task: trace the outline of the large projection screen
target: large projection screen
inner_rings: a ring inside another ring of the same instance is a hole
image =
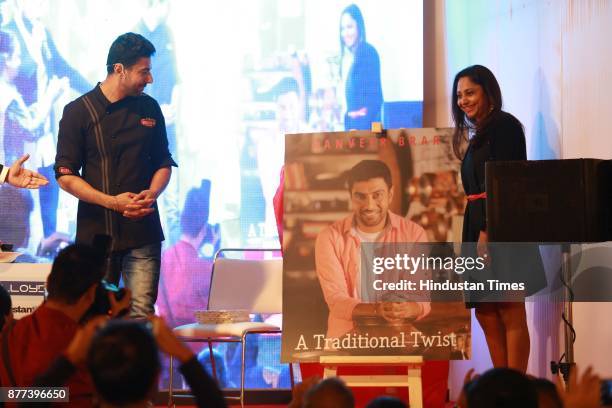
[[[0,3],[3,39],[0,45],[0,89],[0,163],[9,164],[26,151],[32,156],[27,165],[52,179],[59,120],[64,106],[105,79],[107,50],[116,36],[129,31],[141,33],[152,41],[158,51],[152,60],[154,82],[144,90],[159,102],[165,115],[172,154],[179,165],[167,189],[158,202],[166,238],[164,248],[176,243],[181,237],[181,215],[187,212],[183,225],[200,216],[214,227],[199,250],[202,257],[210,257],[217,247],[279,247],[272,202],[284,158],[284,134],[365,129],[375,120],[390,128],[421,126],[423,90],[423,0],[363,0],[355,3],[364,23],[342,16],[350,2],[334,0],[155,1],[89,0],[6,0]],[[6,185],[0,186],[0,241],[11,243],[27,254],[19,258],[23,262],[48,262],[60,247],[75,238],[77,200],[59,189],[54,179],[50,185],[39,191],[18,190]],[[192,209],[186,197],[192,188],[200,188],[204,202]]]

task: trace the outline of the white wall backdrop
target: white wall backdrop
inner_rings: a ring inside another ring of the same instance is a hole
[[[518,117],[525,126],[529,159],[590,158],[612,159],[609,118],[612,113],[612,41],[612,2],[604,0],[497,0],[425,0],[424,83],[424,126],[451,126],[449,99],[455,73],[468,65],[482,64],[493,70],[501,85],[505,109]],[[580,368],[592,365],[602,377],[612,376],[612,354],[608,353],[612,335],[612,328],[609,324],[612,308],[610,304],[596,303],[574,304],[574,323],[577,333],[575,359]],[[528,304],[528,316],[532,338],[529,372],[534,375],[550,377],[549,362],[560,357],[563,347],[559,308],[554,305]],[[466,370],[472,366],[482,372],[491,366],[482,332],[474,319],[474,361],[451,364],[451,395],[456,397]]]

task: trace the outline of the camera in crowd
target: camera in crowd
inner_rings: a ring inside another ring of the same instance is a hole
[[[125,289],[117,286],[103,279],[102,279],[96,290],[95,299],[87,314],[88,317],[100,315],[107,315],[111,310],[111,304],[107,294],[111,293],[115,297],[116,301],[120,301],[125,295]],[[120,312],[120,315],[114,317],[120,317],[128,313],[129,309],[126,308]]]

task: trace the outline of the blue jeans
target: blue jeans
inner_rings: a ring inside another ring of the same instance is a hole
[[[121,277],[125,287],[129,288],[132,292],[132,300],[130,312],[130,317],[137,318],[144,318],[154,313],[154,305],[157,299],[161,257],[161,243],[155,243],[132,249],[114,252],[111,255],[105,279],[111,283],[118,284]]]

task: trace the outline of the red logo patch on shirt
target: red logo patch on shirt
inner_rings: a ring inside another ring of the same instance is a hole
[[[74,173],[68,168],[66,167],[59,167],[58,171],[60,172],[58,173],[65,175],[70,175]]]
[[[142,118],[140,121],[140,122],[143,126],[150,127],[154,127],[156,123],[156,120],[152,118]]]

